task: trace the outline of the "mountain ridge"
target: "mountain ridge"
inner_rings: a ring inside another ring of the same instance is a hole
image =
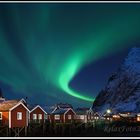
[[[114,112],[122,112],[126,111],[133,112],[139,112],[140,110],[140,49],[139,47],[135,47],[131,49],[124,61],[124,62],[117,71],[118,72],[113,73],[109,78],[107,84],[104,89],[102,89],[96,98],[94,102],[92,107],[94,111],[98,112],[103,113],[108,109],[110,109]]]

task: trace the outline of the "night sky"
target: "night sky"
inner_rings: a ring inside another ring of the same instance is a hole
[[[100,4],[95,3],[89,4],[72,4],[64,3],[66,4],[59,3],[31,4],[27,3],[13,4],[1,4],[0,5],[0,86],[3,92],[3,95],[8,99],[24,98],[28,96],[28,101],[32,103],[52,105],[59,102],[70,103],[76,107],[86,106],[90,107],[101,89],[106,85],[107,80],[112,73],[116,72],[126,56],[131,47],[139,46],[140,42],[140,4],[106,4],[108,3]]]

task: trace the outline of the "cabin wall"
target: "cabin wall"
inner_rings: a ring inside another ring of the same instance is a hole
[[[64,115],[62,115],[64,114],[60,115],[60,119],[59,120],[55,120],[55,115],[53,114],[51,115],[50,116],[50,122],[55,123],[63,123],[64,121]]]
[[[76,115],[76,121],[79,122],[85,122],[86,124],[87,120],[87,115]]]
[[[27,116],[28,118],[27,114],[27,110],[21,105],[17,106],[14,110],[11,111],[11,128],[16,127],[23,127],[27,126]],[[17,120],[17,112],[22,112],[22,120]]]
[[[71,110],[69,110],[65,115],[65,122],[73,122],[75,119],[75,113]],[[69,115],[71,115],[71,119],[68,118]]]
[[[39,114],[42,114],[42,121],[41,119],[42,123],[44,120],[44,116],[45,118],[44,113],[39,107],[37,108],[30,113],[30,120],[33,121],[33,114],[37,114],[37,120],[39,120]]]
[[[93,113],[89,112],[87,115],[87,120],[89,121],[93,120]]]
[[[2,125],[9,125],[9,112],[2,112]]]

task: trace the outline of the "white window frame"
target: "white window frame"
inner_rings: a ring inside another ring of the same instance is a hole
[[[46,114],[44,114],[44,119],[47,120],[48,119],[48,115]]]
[[[68,120],[71,120],[72,119],[72,115],[68,115]]]
[[[17,112],[17,120],[22,120],[22,112]]]
[[[60,120],[60,115],[55,115],[54,118],[56,120]]]
[[[0,112],[1,115],[0,120],[2,120],[2,112]]]
[[[37,114],[33,114],[33,120],[37,120]],[[34,116],[35,116],[35,117],[34,118]]]
[[[43,119],[42,114],[38,114],[38,119],[41,120]]]

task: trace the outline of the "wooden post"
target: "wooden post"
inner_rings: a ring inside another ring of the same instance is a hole
[[[28,133],[30,136],[30,123],[28,126]]]
[[[7,126],[7,130],[6,134],[7,132],[6,136],[8,136],[8,132],[9,128]]]
[[[71,129],[71,123],[69,126],[69,134],[71,137],[71,131],[72,127]]]
[[[19,136],[20,132],[20,128],[18,128],[18,133],[17,135],[19,138],[20,134]]]
[[[65,126],[62,126],[62,136],[64,136],[65,130]]]
[[[54,126],[55,136],[57,133],[56,123]]]
[[[25,128],[25,136],[27,136],[27,125]]]
[[[9,128],[9,136],[11,136],[11,128]]]
[[[45,123],[43,123],[43,136],[45,136],[46,132],[46,130],[47,124]]]

